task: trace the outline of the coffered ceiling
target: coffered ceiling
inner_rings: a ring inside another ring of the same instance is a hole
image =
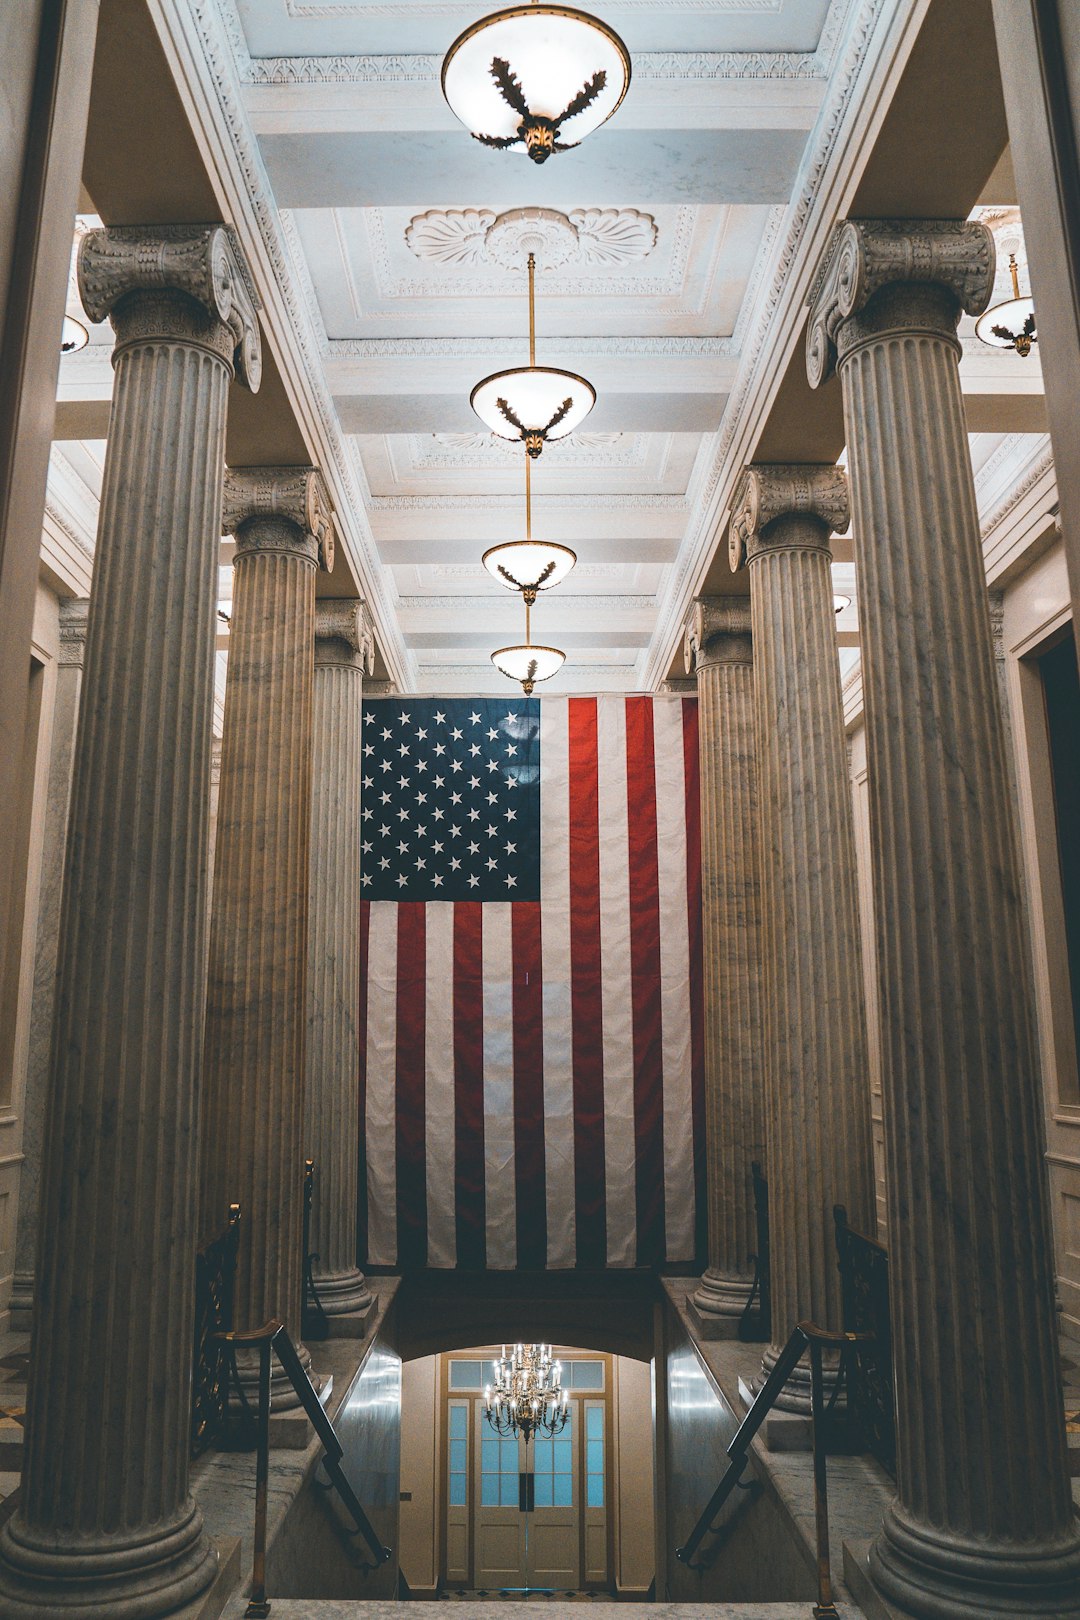
[[[612,0],[596,8],[623,37],[633,58],[633,85],[615,117],[580,146],[540,166],[475,143],[448,110],[438,86],[442,56],[459,31],[494,7],[463,0],[145,0],[174,63],[211,169],[235,178],[240,239],[264,257],[284,313],[274,343],[282,377],[304,374],[317,403],[322,462],[334,476],[343,537],[341,578],[321,589],[360,588],[371,603],[385,665],[401,685],[436,692],[505,690],[487,655],[520,629],[521,605],[480,567],[484,547],[524,534],[523,451],[486,434],[468,402],[476,381],[528,359],[525,249],[537,251],[537,361],[582,373],[596,386],[598,404],[576,435],[547,446],[534,468],[534,533],[574,546],[580,565],[536,610],[536,633],[568,653],[550,691],[654,687],[677,658],[680,628],[695,589],[745,589],[712,561],[722,549],[725,482],[794,342],[810,274],[836,214],[836,194],[866,160],[861,142],[896,81],[928,0]],[[1042,428],[1039,364],[981,350],[970,339],[963,363],[973,432],[1013,436]],[[107,423],[109,331],[103,328],[85,353],[62,363],[60,438],[98,441]],[[839,556],[838,590],[858,597],[849,555]],[[857,640],[857,602],[843,617],[844,641]],[[995,222],[1019,235],[1015,209]]]

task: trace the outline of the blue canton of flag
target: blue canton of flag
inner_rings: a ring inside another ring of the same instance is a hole
[[[367,900],[442,901],[540,900],[540,720],[538,699],[417,699],[402,697],[365,701],[363,717],[362,897]]]

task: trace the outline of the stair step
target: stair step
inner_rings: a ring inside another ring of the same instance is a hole
[[[364,1600],[272,1599],[271,1620],[407,1620],[416,1613],[413,1603],[399,1600]],[[649,1603],[635,1607],[649,1610],[647,1620],[810,1620],[813,1604],[807,1601],[781,1603]],[[536,1598],[524,1600],[541,1608],[550,1620],[584,1620],[585,1606],[594,1620],[627,1620],[627,1605],[610,1601],[561,1601],[557,1599]],[[514,1600],[470,1602],[466,1608],[471,1620],[507,1620],[508,1607]],[[839,1603],[836,1609],[843,1620],[863,1620],[862,1611],[850,1603]],[[233,1598],[222,1620],[237,1620],[243,1613],[245,1600]]]

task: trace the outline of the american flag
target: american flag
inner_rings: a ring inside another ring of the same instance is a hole
[[[697,705],[691,697],[614,696],[513,699],[374,699],[363,706],[360,1254],[367,1265],[491,1268],[616,1267],[694,1261],[702,1249],[704,1129]]]

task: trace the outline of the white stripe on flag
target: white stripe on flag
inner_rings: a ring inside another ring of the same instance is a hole
[[[397,1114],[396,1079],[397,945],[398,904],[391,902],[373,902],[370,907],[366,1109],[366,1150],[368,1218],[368,1259],[371,1264],[394,1265],[397,1260],[396,1200],[396,1136]]]
[[[636,1142],[634,1108],[634,1052],[631,973],[628,822],[625,700],[597,702],[599,845],[603,1027],[607,1257],[609,1265],[633,1265],[636,1260]]]
[[[485,1172],[486,1196],[486,1253],[488,1269],[510,1269],[516,1265],[516,1211],[513,1067],[513,963],[511,902],[487,902],[482,907],[483,951]]]
[[[568,698],[545,697],[541,705],[541,897],[546,1204],[547,1216],[547,1266],[554,1268],[573,1266],[575,1258],[576,1230],[574,1155],[571,976],[569,910],[569,867]]]
[[[454,956],[454,904],[430,903],[426,908],[425,1101],[426,1128],[425,1133],[428,1223],[427,1265],[434,1267],[452,1267],[456,1264],[455,1119],[453,1020]]]
[[[656,782],[662,1029],[666,1255],[679,1260],[693,1254],[694,1234],[693,1119],[689,933],[686,861],[686,812],[682,698],[657,697],[653,703]]]

